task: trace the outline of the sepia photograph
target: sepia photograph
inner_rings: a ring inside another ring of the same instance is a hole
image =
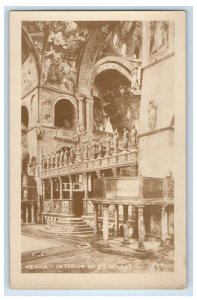
[[[18,261],[17,270],[23,278],[37,278],[37,281],[46,281],[53,289],[56,279],[70,274],[75,282],[79,275],[87,276],[92,284],[106,275],[113,280],[117,276],[128,276],[125,282],[129,289],[129,278],[147,278],[147,283],[141,281],[141,287],[165,287],[162,278],[166,278],[166,287],[184,288],[185,284],[185,201],[185,137],[184,26],[184,12],[135,12],[135,17],[127,12],[106,12],[102,18],[99,14],[92,18],[92,12],[66,12],[12,12],[10,16],[11,32],[10,36],[11,74],[11,103],[15,102],[11,112],[11,141],[14,148],[11,148],[11,157],[16,166],[11,171],[16,189],[12,189],[11,198],[13,219],[11,228],[12,234],[11,252],[17,252]],[[11,271],[16,284],[15,257]],[[21,279],[19,287],[23,284],[25,289],[25,279]],[[171,276],[176,276],[177,281],[173,281]],[[178,94],[176,88],[181,86]]]

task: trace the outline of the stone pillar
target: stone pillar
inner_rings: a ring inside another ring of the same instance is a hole
[[[93,128],[93,101],[94,103],[93,99],[86,99],[86,130],[90,132],[92,132]]]
[[[167,228],[167,218],[166,205],[163,205],[161,208],[161,245],[164,246],[165,246],[166,242]]]
[[[61,177],[57,178],[59,179],[59,185],[60,193],[59,198],[62,199],[63,199],[63,195],[62,182],[62,178]]]
[[[141,252],[145,251],[145,247],[144,242],[145,236],[144,219],[144,208],[145,207],[142,206],[138,207],[138,251],[143,251]]]
[[[123,244],[129,244],[129,230],[128,215],[128,205],[123,205],[123,210],[124,226],[124,233],[123,240]]]
[[[79,120],[79,125],[84,127],[84,96],[80,96],[80,94],[77,99],[78,99],[78,106],[79,112],[78,116]]]
[[[28,209],[29,209],[28,205],[26,205],[25,210],[25,223],[28,223],[29,212]]]
[[[52,201],[53,199],[53,180],[54,179],[50,178],[51,189],[50,198]]]
[[[84,198],[87,199],[88,197],[88,176],[90,176],[86,173],[85,172],[83,176],[84,180]]]
[[[108,209],[109,205],[108,204],[104,204],[103,207],[103,245],[105,246],[109,246],[108,239],[109,234],[108,229]]]
[[[70,187],[69,196],[69,214],[73,214],[73,185],[72,176],[69,176]]]
[[[94,203],[94,235],[95,239],[98,239],[99,235],[99,226],[98,222],[99,224],[98,213],[98,204]]]
[[[46,197],[45,196],[45,190],[46,192],[45,185],[45,180],[41,180],[42,188],[42,197],[44,201]]]
[[[32,202],[31,207],[31,223],[34,223],[35,222],[34,213],[34,205]]]
[[[116,238],[119,234],[119,205],[115,205],[115,228],[114,229],[115,231],[114,234]]]

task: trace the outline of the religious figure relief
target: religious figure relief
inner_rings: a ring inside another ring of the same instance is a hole
[[[113,133],[113,149],[114,149],[113,153],[116,154],[118,153],[118,149],[119,135],[117,129],[115,129]]]
[[[155,129],[157,120],[157,103],[156,105],[155,101],[150,101],[149,104],[148,112],[149,114],[149,125],[150,129]]]
[[[91,159],[94,160],[96,156],[96,149],[97,145],[95,139],[93,139],[91,147]]]
[[[90,153],[89,148],[89,144],[87,143],[84,148],[83,159],[83,161],[88,161],[90,157],[89,155]]]
[[[59,165],[59,151],[57,151],[55,155],[55,167],[57,168]]]
[[[70,148],[69,157],[69,164],[73,164],[75,160],[75,152],[73,147]]]
[[[40,125],[39,121],[37,121],[36,128],[36,133],[37,139],[41,139],[42,137],[43,132],[41,124]]]
[[[60,153],[60,155],[59,166],[63,166],[64,162],[64,153],[63,148],[61,148]]]
[[[135,126],[136,125],[134,125],[131,131],[131,136],[130,134],[131,138],[131,147],[133,148],[137,148],[137,130]]]
[[[150,22],[149,31],[149,42],[150,40],[149,49],[149,55],[153,55],[161,51],[169,46],[169,21],[152,21]]]
[[[68,165],[69,159],[69,152],[68,148],[65,148],[63,162],[64,165]]]
[[[131,78],[131,91],[134,90],[140,90],[141,88],[141,66],[139,66],[135,68],[131,71],[132,80]]]
[[[111,154],[111,145],[112,143],[111,138],[108,138],[106,146],[106,150],[105,157],[109,157]]]
[[[101,158],[103,153],[103,142],[102,137],[99,137],[98,144],[98,158]]]
[[[76,158],[75,159],[76,163],[78,163],[82,162],[82,157],[81,148],[79,144],[78,144],[76,148]]]
[[[129,132],[127,128],[124,128],[123,131],[123,151],[126,152],[128,151],[129,135]]]

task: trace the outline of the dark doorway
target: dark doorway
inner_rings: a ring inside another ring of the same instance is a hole
[[[54,125],[57,127],[65,128],[66,129],[70,129],[74,127],[75,126],[75,122],[76,114],[74,105],[68,100],[66,100],[62,99],[57,102],[55,106],[55,116]]]
[[[84,192],[74,192],[73,195],[73,212],[76,217],[81,217],[83,213],[83,204]]]

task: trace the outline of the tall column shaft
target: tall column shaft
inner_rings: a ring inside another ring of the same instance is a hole
[[[109,235],[108,228],[108,206],[110,205],[103,205],[103,244],[106,246],[108,246],[108,239]]]
[[[51,177],[50,181],[51,187],[51,191],[50,198],[52,201],[53,197],[53,179]]]
[[[99,235],[99,226],[98,222],[99,224],[98,213],[98,204],[94,204],[94,237],[97,239]]]
[[[34,204],[31,204],[31,222],[34,223],[35,222],[34,213]]]
[[[41,181],[42,187],[42,197],[44,201],[46,197],[45,192],[46,191],[45,186],[45,181],[43,180]]]
[[[59,198],[62,199],[63,199],[63,195],[62,184],[62,179],[63,178],[59,177],[59,187],[60,191]]]
[[[166,243],[167,227],[167,217],[166,206],[162,206],[161,209],[161,245],[165,245]]]
[[[128,205],[123,205],[123,212],[124,216],[123,214],[124,220],[124,233],[123,240],[123,244],[129,244],[129,230],[128,215]]]
[[[93,100],[91,99],[86,99],[86,127],[87,131],[90,131],[90,133],[93,129]]]
[[[84,198],[88,198],[88,177],[89,175],[85,173],[84,176]]]
[[[119,231],[119,205],[115,205],[115,229],[114,227],[115,233],[114,231],[116,237],[117,235],[118,237]]]
[[[138,207],[138,251],[145,251],[145,247],[144,242],[145,236],[144,219],[144,207]]]
[[[29,216],[28,205],[27,205],[25,209],[25,222],[28,223]]]

